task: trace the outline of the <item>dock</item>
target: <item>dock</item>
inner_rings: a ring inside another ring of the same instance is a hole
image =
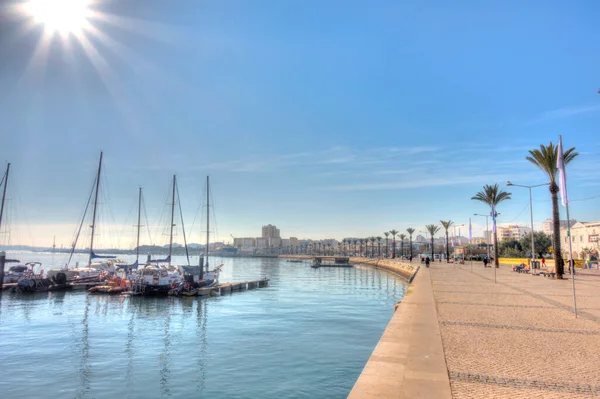
[[[185,296],[199,296],[203,297],[208,296],[218,296],[229,293],[267,287],[270,279],[266,278],[262,278],[264,279],[239,282],[232,282],[220,283],[212,287],[205,287],[198,289],[195,295],[186,294]],[[89,282],[85,283],[68,283],[72,286],[72,290],[87,290],[93,287],[106,284],[102,282]],[[6,283],[2,285],[2,290],[7,290],[16,287],[18,283]],[[119,294],[127,296],[141,296],[141,292],[126,291]],[[98,292],[95,294],[106,294],[106,292]]]
[[[316,256],[312,258],[312,268],[329,267],[337,267],[348,268],[354,266],[350,262],[350,257],[330,256]]]
[[[212,287],[205,287],[199,288],[195,294],[192,294],[188,292],[183,295],[176,295],[179,296],[197,296],[201,297],[218,296],[235,292],[267,287],[270,280],[271,279],[265,278],[264,279],[229,283],[220,283]],[[126,296],[141,296],[141,292],[127,291],[120,294]]]

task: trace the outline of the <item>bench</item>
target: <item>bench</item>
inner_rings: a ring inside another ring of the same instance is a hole
[[[540,269],[539,274],[545,277],[550,277],[554,278],[556,274],[557,273],[553,270],[555,269]]]
[[[525,268],[518,270],[519,273],[522,273],[529,274],[530,270]]]

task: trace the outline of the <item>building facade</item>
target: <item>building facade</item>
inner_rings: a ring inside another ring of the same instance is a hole
[[[597,257],[600,250],[600,222],[576,222],[571,228],[572,243],[571,241],[572,251],[569,257],[569,247],[568,230],[567,228],[561,229],[560,233],[561,241],[561,249],[565,258],[580,259],[584,259],[586,255],[593,254]]]
[[[552,219],[546,219],[542,224],[542,230],[545,234],[550,235],[554,234],[553,233],[553,223]],[[560,227],[562,231],[562,229],[566,229],[568,228],[567,221],[565,220],[560,220]],[[570,223],[568,223],[572,226],[576,224],[578,222],[574,219],[570,219]]]
[[[262,226],[262,238],[280,238],[280,230],[273,225],[269,224],[270,225]]]
[[[498,241],[507,240],[519,240],[526,236],[531,235],[531,229],[530,227],[515,225],[510,225],[502,227],[498,226],[496,229]]]

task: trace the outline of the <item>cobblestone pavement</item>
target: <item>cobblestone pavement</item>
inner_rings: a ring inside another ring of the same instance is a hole
[[[534,276],[512,272],[510,266],[502,265],[496,271],[498,282],[494,284],[494,268],[483,268],[481,263],[473,263],[473,274],[469,264],[460,265],[434,263],[431,268],[431,280],[453,396],[457,398],[579,398],[600,397],[600,298],[600,278],[595,275],[577,275],[575,279],[579,317],[575,318],[573,311],[572,283],[570,279],[558,281],[540,276]]]

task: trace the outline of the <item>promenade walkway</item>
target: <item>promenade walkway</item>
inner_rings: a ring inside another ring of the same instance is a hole
[[[482,268],[481,262],[474,264],[472,274],[470,264],[458,265],[434,263],[429,271],[453,398],[587,398],[600,395],[600,278],[593,273],[575,276],[579,318],[574,318],[571,280],[556,281],[551,279],[512,272],[509,266],[503,265],[497,270],[497,284],[494,284],[494,268]]]

